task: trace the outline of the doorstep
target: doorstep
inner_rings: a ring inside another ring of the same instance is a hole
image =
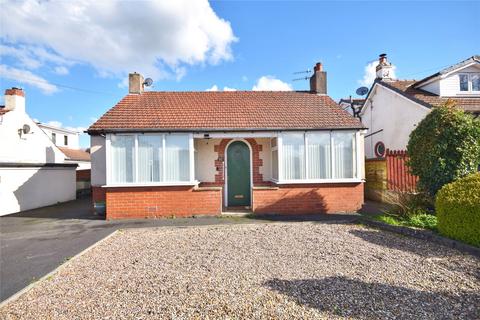
[[[223,207],[222,210],[222,216],[245,216],[253,213],[251,207],[245,207],[242,206],[238,207]]]

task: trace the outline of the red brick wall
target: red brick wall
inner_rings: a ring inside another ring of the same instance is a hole
[[[267,185],[270,183],[263,180],[263,176],[260,172],[260,167],[263,166],[263,161],[260,157],[260,153],[262,150],[262,145],[257,143],[256,139],[250,138],[245,139],[251,148],[252,149],[253,183],[255,185]],[[218,156],[214,164],[217,169],[217,173],[215,176],[215,185],[222,186],[224,185],[224,172],[225,150],[228,144],[232,139],[222,139],[220,144],[214,146],[214,151],[217,152]]]
[[[106,219],[141,218],[170,217],[189,217],[195,215],[217,215],[221,214],[221,189],[196,189],[190,186],[171,186],[167,187],[133,187],[107,188],[106,197]]]
[[[329,184],[303,185],[299,184],[295,185],[279,185],[278,188],[262,189],[253,189],[253,212],[259,214],[301,214],[324,213],[354,212],[360,209],[363,203],[363,183],[354,183],[350,184]]]

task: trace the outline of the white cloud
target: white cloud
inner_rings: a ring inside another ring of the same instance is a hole
[[[363,86],[368,86],[372,85],[376,78],[376,66],[378,65],[378,61],[374,61],[367,64],[364,69],[364,75],[362,79],[357,81],[359,84]],[[392,64],[391,78],[396,78],[395,71],[397,66],[393,65]]]
[[[257,83],[253,86],[252,90],[255,91],[291,91],[292,89],[291,85],[280,80],[275,78],[275,77],[266,75],[268,76],[263,76],[257,80]]]
[[[58,91],[58,87],[50,83],[45,79],[27,70],[24,70],[11,67],[2,64],[0,67],[0,76],[10,80],[17,81],[20,83],[24,83],[39,88],[42,92],[46,94],[50,94],[54,93]]]
[[[65,75],[69,73],[69,71],[66,67],[62,66],[58,66],[54,68],[55,73],[57,73],[59,75]]]
[[[60,128],[62,127],[62,122],[53,120],[51,121],[49,121],[44,124],[55,127]]]
[[[65,128],[65,129],[77,132],[81,134],[84,134],[84,130],[85,131],[88,129],[85,127],[81,127],[83,126],[74,127],[68,126],[66,127]]]
[[[53,120],[46,122],[43,124],[59,128],[62,128],[80,133],[80,134],[84,134],[82,133],[87,130],[87,128],[82,126],[72,127],[74,126],[66,126],[64,127],[62,122],[54,120]],[[36,122],[38,122],[37,118],[36,120],[35,118]]]
[[[213,85],[213,86],[205,90],[206,91],[222,91],[222,90],[219,89],[217,85]],[[223,91],[232,91],[237,91],[237,89],[233,88],[232,88],[225,86],[223,89]]]
[[[205,90],[206,91],[219,91],[218,87],[217,85],[213,85],[213,86]]]
[[[24,52],[10,53],[18,56],[27,52],[35,57],[30,61],[27,57],[23,58],[23,64],[33,68],[40,61],[47,61],[62,66],[68,63],[85,63],[94,67],[100,75],[124,77],[128,72],[136,71],[155,79],[171,76],[180,78],[187,72],[184,66],[205,63],[216,64],[224,60],[232,59],[231,44],[237,40],[229,23],[216,15],[207,0],[191,1],[187,0],[139,1],[98,1],[94,0],[72,1],[48,1],[24,0],[3,3],[1,16],[2,24],[2,37],[16,48],[23,48]]]

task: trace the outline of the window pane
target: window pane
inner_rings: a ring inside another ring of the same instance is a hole
[[[468,75],[466,74],[461,74],[459,75],[460,83],[460,91],[468,91]]]
[[[111,180],[115,183],[119,183],[134,182],[134,158],[135,136],[117,136],[113,135],[111,139]]]
[[[333,140],[333,144],[334,178],[354,178],[354,133],[336,132],[332,133]]]
[[[189,181],[189,135],[166,135],[166,141],[165,160],[166,168],[165,177],[166,181]]]
[[[282,149],[283,171],[283,179],[287,180],[302,179],[305,177],[304,172],[304,134],[284,134],[282,137]]]
[[[473,74],[472,76],[471,74],[472,90],[473,91],[480,91],[480,74]]]
[[[310,179],[322,179],[331,178],[331,158],[330,135],[329,131],[324,133],[309,133],[307,136],[307,164],[309,172],[308,177]]]
[[[278,150],[273,150],[272,153],[272,178],[276,180],[278,180]]]
[[[162,150],[163,144],[161,135],[138,135],[138,177],[137,182],[158,182],[162,181]]]

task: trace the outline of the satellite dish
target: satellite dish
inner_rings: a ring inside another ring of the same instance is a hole
[[[147,78],[145,79],[143,84],[148,87],[152,85],[153,84],[153,80],[151,78]]]
[[[24,124],[22,129],[24,134],[28,134],[30,131],[30,126],[28,124]]]
[[[361,87],[357,89],[356,92],[357,95],[362,96],[367,94],[369,90],[367,87]]]

